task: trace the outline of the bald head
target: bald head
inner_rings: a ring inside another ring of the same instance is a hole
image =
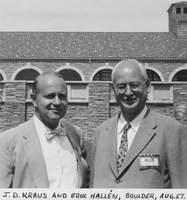
[[[61,78],[64,82],[64,84],[66,84],[63,76],[61,76],[63,75],[59,73],[54,71],[48,71],[46,72],[45,72],[37,77],[34,82],[33,87],[33,92],[36,96],[37,95],[39,91],[38,84],[39,86],[39,82],[42,82],[47,76],[47,78],[54,77]]]
[[[113,84],[115,81],[116,76],[123,71],[124,72],[133,71],[133,73],[138,73],[141,78],[145,80],[147,80],[148,79],[146,70],[144,66],[136,60],[130,59],[126,60],[123,60],[118,63],[113,70],[111,76]]]

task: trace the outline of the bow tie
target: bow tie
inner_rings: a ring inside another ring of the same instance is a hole
[[[63,127],[59,127],[61,128],[58,128],[54,130],[47,130],[46,134],[45,134],[47,139],[49,140],[56,135],[66,136],[66,132],[64,128]]]

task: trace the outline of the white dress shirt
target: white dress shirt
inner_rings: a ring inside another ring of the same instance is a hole
[[[131,121],[130,125],[131,123],[131,128],[129,129],[127,133],[128,145],[128,149],[129,149],[136,134],[140,126],[141,122],[147,111],[147,107],[145,106],[141,113],[132,121]],[[117,130],[117,153],[118,153],[121,141],[121,138],[123,133],[123,129],[124,127],[127,123],[122,114],[121,112],[120,117],[118,121]]]
[[[43,153],[46,166],[49,184],[49,188],[76,188],[80,187],[79,178],[79,168],[77,160],[75,154],[71,145],[67,137],[68,136],[65,136],[55,135],[52,139],[48,140],[47,139],[45,135],[46,131],[49,130],[35,115],[34,117],[34,121],[39,138],[41,145]]]

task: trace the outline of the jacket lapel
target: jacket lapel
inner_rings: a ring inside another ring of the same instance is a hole
[[[144,118],[141,123],[141,124],[128,152],[124,161],[122,165],[122,167],[118,175],[120,175],[129,165],[133,160],[137,158],[137,157],[150,141],[154,136],[157,133],[153,130],[156,128],[156,118],[153,112],[148,109],[148,110]]]
[[[37,188],[48,188],[49,186],[47,175],[47,172],[43,155],[40,142],[36,131],[33,119],[32,117],[31,120],[28,121],[27,126],[29,131],[26,131],[23,135],[24,140],[23,143],[24,148],[26,156],[28,160],[29,167],[30,167],[34,182]]]
[[[109,163],[112,171],[115,176],[117,176],[117,146],[117,129],[118,115],[112,119],[114,121],[110,121],[110,123],[106,128],[107,134],[106,134],[108,138],[105,139],[107,139],[106,141],[108,156]]]
[[[79,184],[82,187],[86,187],[86,175],[87,167],[87,163],[82,159],[81,158],[82,153],[80,145],[80,139],[76,132],[76,131],[75,127],[67,122],[63,119],[61,121],[61,126],[63,126],[66,130],[67,136],[70,142],[75,153],[76,159],[77,157],[77,161],[79,164],[81,177],[79,181],[80,181]]]
[[[82,151],[81,153],[80,143],[80,140],[78,136],[75,132],[75,128],[70,124],[63,119],[61,121],[61,125],[66,129],[67,135],[68,138],[73,148],[78,161],[79,163],[80,161]]]

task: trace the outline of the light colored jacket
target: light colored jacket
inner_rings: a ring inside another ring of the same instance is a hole
[[[122,165],[120,172],[118,174],[117,167],[117,126],[118,116],[117,116],[106,121],[98,127],[97,126],[93,147],[93,166],[91,170],[91,187],[98,188],[187,188],[187,128],[175,120],[157,113],[148,109],[147,113],[142,121],[131,146]],[[145,161],[146,158],[150,158],[151,154],[154,161],[159,161],[159,167],[155,167],[153,162],[151,161],[149,166],[147,165],[143,168],[140,163],[141,158]],[[146,156],[143,159],[142,156]]]
[[[43,155],[42,150],[36,129],[35,127],[33,117],[30,120],[14,128],[8,130],[1,134],[0,135],[0,188],[48,188],[49,184],[47,176],[47,172]],[[67,133],[67,136],[73,148],[78,161],[80,167],[81,179],[82,187],[85,187],[86,182],[87,164],[85,160],[81,157],[81,153],[80,140],[75,127],[63,119],[62,118],[61,123],[65,128]]]

